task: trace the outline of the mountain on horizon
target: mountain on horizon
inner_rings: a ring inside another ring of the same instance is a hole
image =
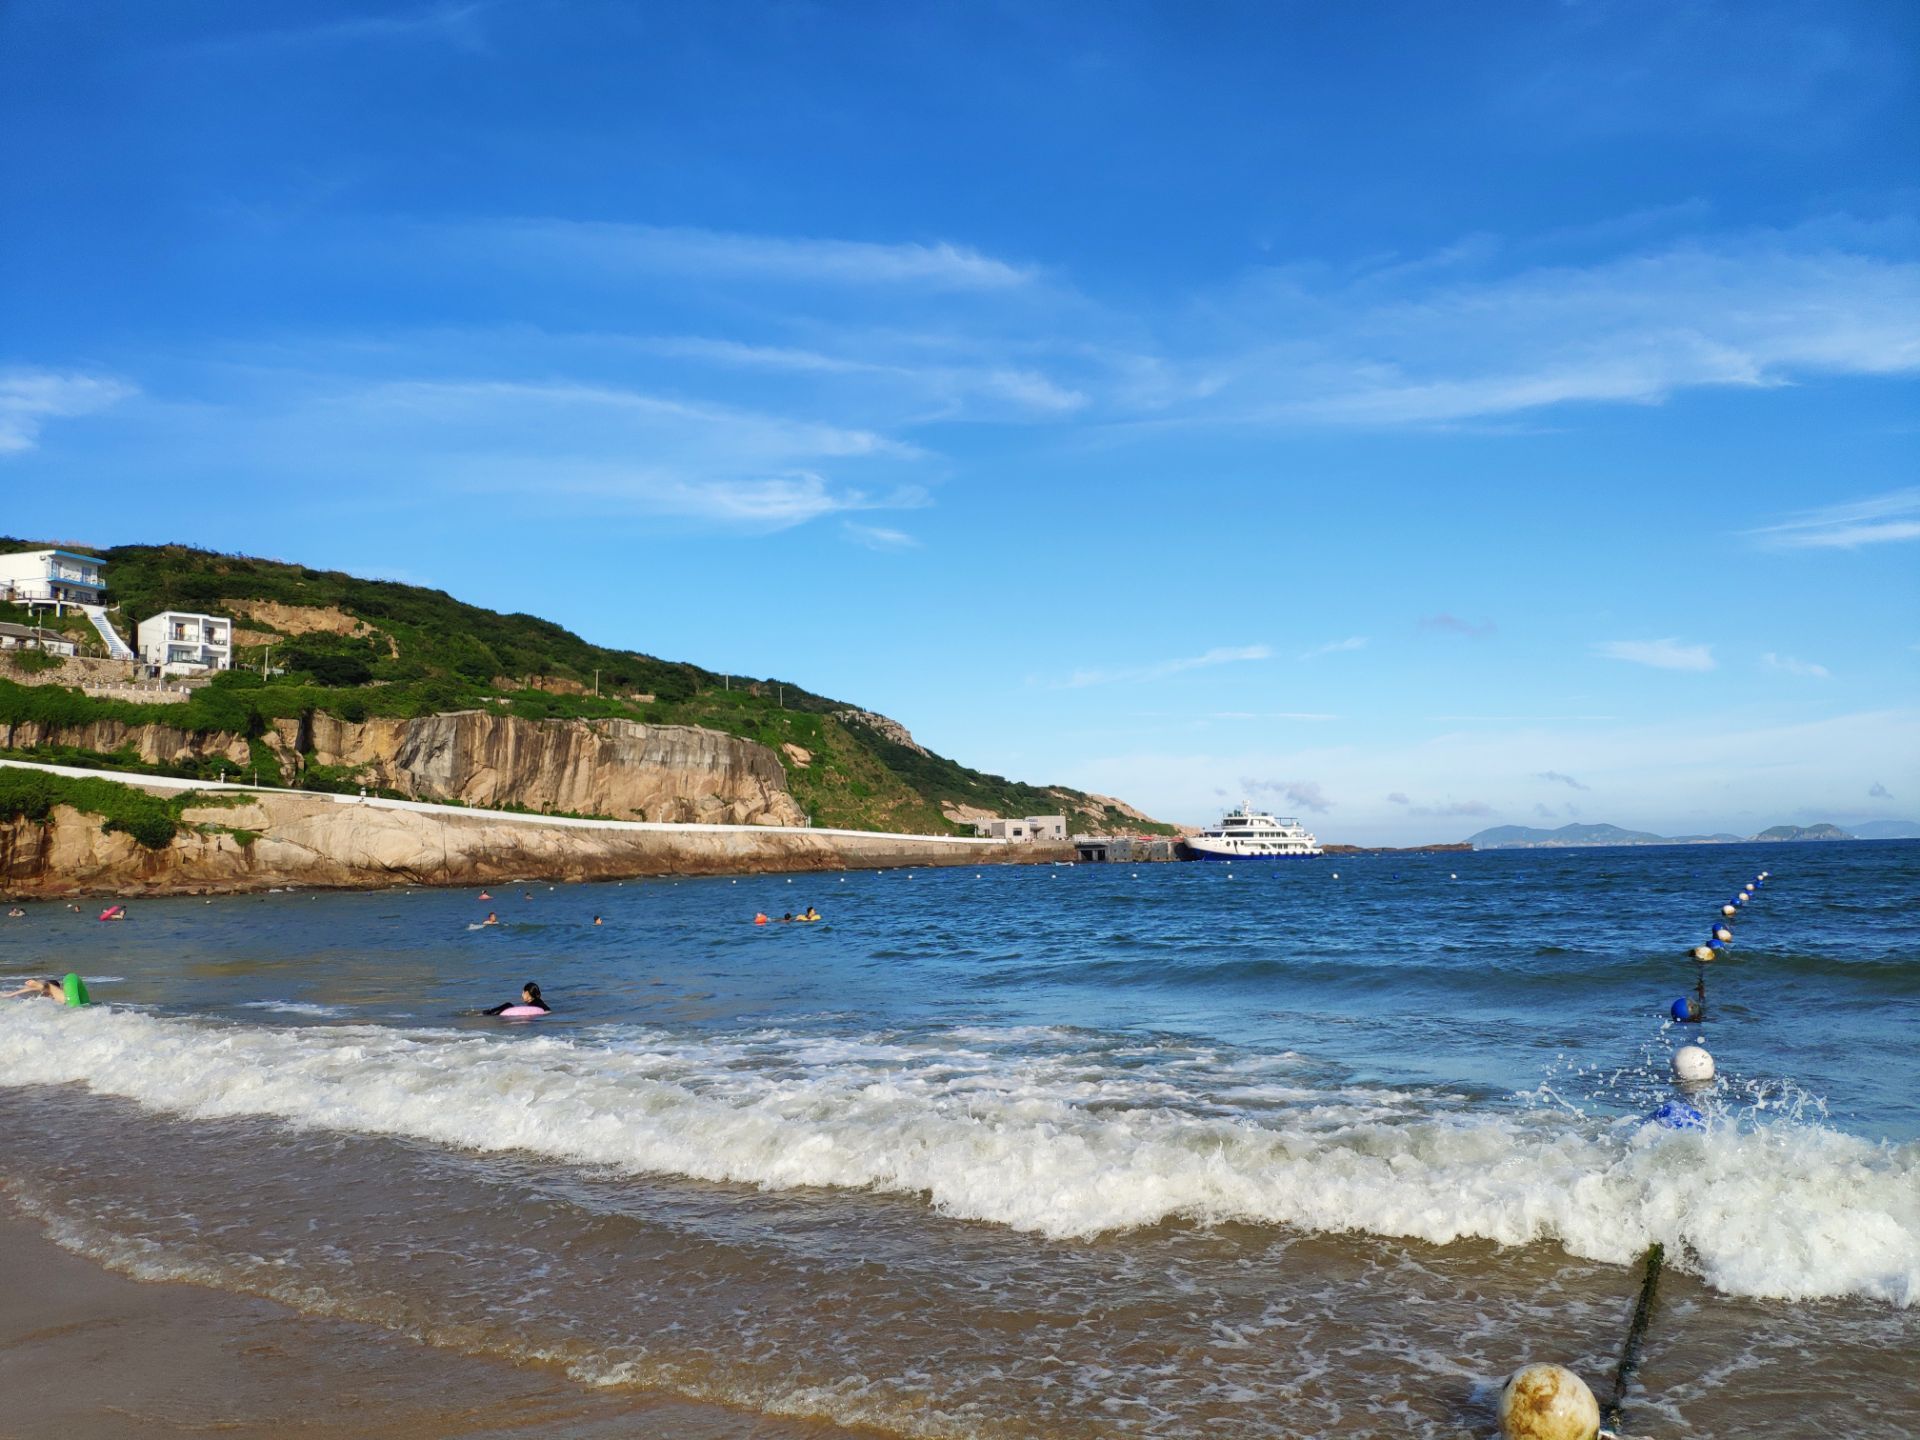
[[[1746,837],[1727,833],[1700,835],[1662,836],[1649,832],[1629,830],[1609,824],[1569,824],[1552,830],[1514,825],[1491,827],[1467,838],[1476,849],[1535,848],[1565,848],[1626,845],[1757,843],[1920,838],[1920,824],[1906,821],[1874,821],[1848,830],[1826,822],[1809,826],[1777,825]]]

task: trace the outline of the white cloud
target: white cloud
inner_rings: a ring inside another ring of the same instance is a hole
[[[1450,802],[1429,806],[1414,806],[1407,812],[1411,815],[1438,818],[1471,817],[1489,817],[1498,813],[1493,807],[1479,800]]]
[[[1707,671],[1717,668],[1709,644],[1685,644],[1674,638],[1646,641],[1620,641],[1596,642],[1592,648],[1596,655],[1662,669],[1689,671]]]
[[[1764,388],[1815,375],[1890,375],[1920,369],[1920,264],[1871,254],[1872,237],[1831,222],[1782,231],[1752,231],[1677,243],[1584,266],[1538,266],[1503,275],[1455,278],[1456,255],[1433,267],[1400,261],[1378,271],[1343,277],[1306,265],[1260,270],[1211,307],[1224,343],[1187,361],[1186,368],[1220,377],[1199,414],[1248,422],[1380,426],[1447,425],[1577,403],[1656,404],[1683,390],[1705,387]],[[1467,253],[1485,268],[1508,256],[1483,243]]]
[[[843,521],[841,527],[844,535],[853,542],[869,549],[880,551],[898,551],[917,548],[923,543],[911,534],[897,529],[849,521]]]
[[[1280,796],[1293,806],[1315,813],[1326,813],[1335,805],[1325,794],[1320,783],[1313,781],[1243,779],[1241,783],[1244,790],[1250,794],[1261,793],[1272,793]]]
[[[1585,791],[1591,788],[1572,776],[1556,770],[1536,772],[1534,777],[1565,785],[1572,789]]]
[[[1326,643],[1303,652],[1299,658],[1304,661],[1331,654],[1355,651],[1364,648],[1369,642],[1368,637],[1354,636],[1345,639]]]
[[[592,266],[603,273],[665,274],[838,286],[918,287],[939,290],[980,291],[1008,290],[1027,286],[1037,272],[949,242],[881,242],[810,237],[788,237],[612,222],[546,218],[470,221],[452,228],[462,243],[532,263]]]
[[[1079,688],[1110,683],[1154,680],[1193,670],[1232,663],[1259,661],[1271,658],[1273,652],[1268,645],[1253,645],[1240,647],[1216,647],[1200,655],[1161,661],[1146,665],[1108,669],[1084,669],[1075,671],[1063,684],[1068,688]]]
[[[28,451],[36,446],[41,429],[48,420],[83,416],[104,410],[138,393],[135,387],[116,378],[69,372],[18,369],[0,371],[0,455]]]
[[[1884,799],[1890,800],[1894,798],[1892,794],[1883,783],[1876,781],[1870,787],[1868,793],[1869,798]]]
[[[1920,487],[1912,487],[1861,500],[1807,510],[1778,523],[1744,532],[1768,548],[1818,548],[1851,549],[1866,545],[1920,539]]]
[[[1830,672],[1825,666],[1766,651],[1761,657],[1763,664],[1770,668],[1801,677],[1825,679],[1830,677]]]

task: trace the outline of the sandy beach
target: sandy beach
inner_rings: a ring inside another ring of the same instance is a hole
[[[0,1218],[0,1267],[9,1279],[0,1289],[0,1391],[6,1397],[0,1432],[8,1440],[113,1440],[160,1435],[354,1437],[369,1440],[428,1440],[537,1434],[591,1439],[668,1434],[690,1440],[824,1440],[861,1433],[815,1423],[778,1420],[667,1398],[582,1386],[553,1369],[449,1354],[369,1326],[302,1316],[274,1302],[180,1283],[144,1283],[115,1274],[52,1243],[38,1226],[9,1214]]]

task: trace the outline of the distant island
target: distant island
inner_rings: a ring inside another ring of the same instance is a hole
[[[1666,836],[1604,824],[1570,824],[1554,829],[1510,825],[1494,827],[1475,833],[1465,842],[1477,850],[1520,848],[1566,848],[1610,846],[1911,839],[1920,838],[1920,822],[1902,820],[1865,821],[1849,830],[1826,822],[1809,826],[1777,825],[1748,836],[1724,833]]]

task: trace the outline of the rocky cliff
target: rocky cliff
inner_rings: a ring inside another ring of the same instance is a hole
[[[449,800],[484,808],[508,807],[650,821],[801,826],[806,818],[787,790],[785,769],[768,748],[715,730],[614,720],[529,721],[479,710],[407,719],[372,718],[356,723],[325,714],[275,724],[278,747],[325,766],[351,771],[357,782],[420,799]]]
[[[353,783],[418,799],[452,801],[485,808],[513,808],[653,821],[802,826],[807,819],[787,789],[786,772],[775,754],[764,746],[717,731],[685,726],[657,726],[622,720],[526,720],[479,710],[412,718],[373,717],[356,723],[320,712],[302,720],[276,720],[264,741],[281,763],[283,779],[296,784],[309,765],[323,765]],[[148,765],[225,760],[239,776],[251,766],[246,737],[226,732],[196,733],[164,725],[99,721],[81,725],[0,724],[0,750],[59,745],[106,755],[130,750]]]
[[[129,750],[148,765],[194,763],[206,759],[228,760],[237,771],[248,762],[249,748],[245,736],[222,732],[195,732],[160,724],[129,724],[116,720],[101,720],[78,725],[54,725],[33,721],[0,724],[0,749],[29,749],[41,746],[63,746],[110,756]]]
[[[238,892],[280,886],[370,888],[397,885],[493,884],[513,880],[579,881],[652,875],[800,871],[892,866],[1043,862],[1072,856],[1069,847],[988,845],[771,828],[703,831],[646,830],[422,812],[334,796],[278,792],[249,795],[242,804],[184,811],[182,831],[163,848],[146,849],[125,833],[103,831],[99,818],[60,804],[43,823],[22,818],[0,823],[0,888],[9,898],[102,892],[118,895]]]

